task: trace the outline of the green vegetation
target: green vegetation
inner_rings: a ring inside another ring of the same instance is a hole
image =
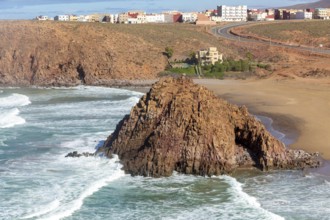
[[[248,60],[243,60],[241,59],[237,61],[232,59],[226,59],[228,60],[224,60],[222,63],[218,62],[214,64],[216,65],[207,65],[202,67],[203,74],[205,77],[218,78],[223,78],[225,73],[236,72],[251,72],[254,70],[255,66],[253,63]]]
[[[166,47],[165,50],[165,54],[169,60],[173,55],[174,51],[173,48],[169,47]]]
[[[215,63],[215,65],[206,65],[201,67],[202,73],[201,75],[208,78],[216,78],[221,79],[225,77],[225,75],[229,76],[233,74],[237,75],[237,73],[253,73],[256,68],[256,67],[265,69],[269,71],[271,71],[271,65],[267,64],[257,63],[252,62],[251,59],[252,55],[247,59],[246,60],[240,59],[241,60],[227,59],[222,62],[223,63],[219,62]],[[192,65],[186,68],[169,68],[167,69],[168,73],[179,74],[185,74],[190,76],[194,76],[198,75],[196,72],[197,65]]]

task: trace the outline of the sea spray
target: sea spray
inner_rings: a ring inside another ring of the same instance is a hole
[[[103,187],[107,185],[111,182],[116,180],[124,176],[125,176],[125,174],[123,170],[121,170],[122,166],[119,162],[118,156],[114,155],[114,158],[108,163],[110,164],[108,175],[90,183],[88,185],[84,191],[82,191],[78,198],[68,202],[62,203],[48,214],[49,213],[42,213],[47,215],[43,216],[38,216],[40,217],[39,219],[51,220],[56,219],[61,219],[70,216],[76,211],[80,209],[83,204],[84,200],[88,197],[92,195]]]
[[[284,220],[284,218],[269,211],[261,207],[261,205],[257,200],[256,198],[250,195],[243,191],[243,187],[242,189],[243,184],[239,182],[234,178],[229,176],[221,176],[220,179],[222,179],[231,186],[228,190],[231,194],[232,195],[232,199],[236,204],[237,205],[242,207],[247,206],[249,206],[256,210],[255,211],[259,213],[259,217],[260,219],[279,220]]]
[[[0,108],[10,108],[14,107],[25,106],[31,104],[29,97],[21,94],[14,93],[7,97],[4,97],[0,98]]]
[[[24,118],[20,116],[19,117],[20,112],[19,108],[29,105],[31,103],[28,96],[23,95],[14,93],[8,96],[0,98],[0,128],[8,128],[13,127],[16,125],[24,124],[26,122]]]

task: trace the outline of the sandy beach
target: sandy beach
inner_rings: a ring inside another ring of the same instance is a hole
[[[290,138],[295,140],[293,144],[288,146],[297,149],[302,149],[311,152],[319,151],[325,159],[330,159],[330,85],[324,81],[312,80],[305,81],[303,80],[279,80],[275,79],[259,80],[227,80],[205,79],[196,79],[195,82],[205,86],[209,89],[213,90],[216,94],[232,103],[240,105],[246,105],[251,113],[258,115],[267,116],[273,119],[273,124],[274,128],[285,134]]]

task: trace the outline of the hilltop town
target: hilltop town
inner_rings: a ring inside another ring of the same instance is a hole
[[[313,19],[330,20],[330,8],[316,8],[294,9],[287,9],[283,8],[279,9],[248,9],[248,6],[244,5],[234,6],[220,5],[215,9],[211,9],[200,12],[191,12],[167,11],[160,13],[148,13],[144,11],[130,11],[117,14],[110,14],[106,13],[102,14],[76,15],[71,14],[57,15],[54,17],[50,17],[46,15],[41,15],[34,18],[37,20],[50,20],[61,21],[84,22],[101,22],[110,23],[131,24],[154,23],[191,23],[209,25],[213,25],[219,22],[231,22],[254,21],[294,20]]]

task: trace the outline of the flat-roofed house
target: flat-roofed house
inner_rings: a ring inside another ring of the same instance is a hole
[[[220,61],[221,63],[223,60],[223,55],[219,53],[216,47],[209,47],[211,48],[201,50],[197,52],[196,57],[201,65],[203,66],[208,65],[214,65],[215,63]]]

